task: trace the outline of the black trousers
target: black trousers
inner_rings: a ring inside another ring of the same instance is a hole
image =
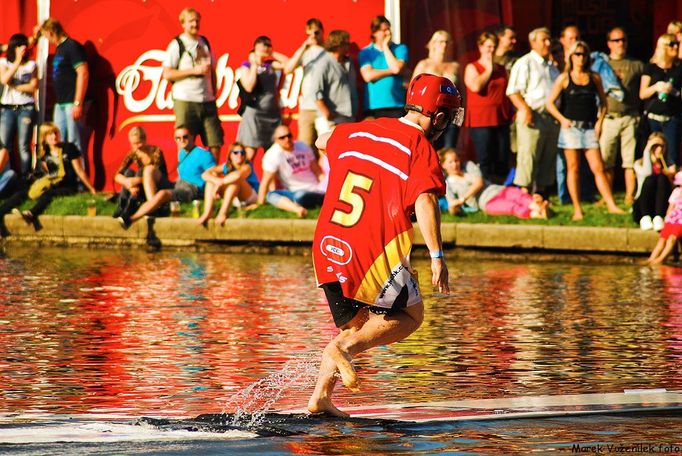
[[[43,192],[30,210],[31,213],[36,217],[42,214],[51,202],[56,196],[64,196],[77,193],[77,189],[70,187],[58,187],[50,188]],[[13,194],[0,205],[0,217],[2,217],[16,207],[20,206],[28,197],[28,190],[21,190]]]
[[[666,214],[668,206],[668,199],[673,189],[672,184],[668,178],[662,174],[654,174],[649,176],[644,180],[640,194],[633,206],[633,218],[636,223],[639,223],[640,219],[647,215],[651,217],[660,216],[664,218]]]

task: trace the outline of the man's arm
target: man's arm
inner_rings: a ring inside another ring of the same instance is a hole
[[[420,230],[431,255],[432,285],[438,288],[439,293],[449,293],[448,274],[447,267],[442,252],[442,241],[440,229],[440,212],[437,196],[433,193],[422,193],[417,198],[415,205],[415,213]]]
[[[76,79],[75,94],[74,104],[72,114],[73,120],[78,120],[81,118],[83,111],[83,104],[88,85],[89,73],[88,64],[84,62],[75,69],[77,77]]]
[[[182,56],[179,53],[179,48],[173,40],[166,51],[168,56],[163,65],[162,77],[170,82],[175,82],[190,77],[202,77],[211,73],[211,71],[215,72],[213,57],[211,54],[210,62],[203,63],[184,69],[179,69],[179,63]],[[174,60],[175,56],[169,53],[177,54],[177,61]]]
[[[320,153],[326,153],[327,144],[328,140],[332,133],[332,131],[329,131],[319,136],[315,142],[316,147]]]
[[[384,48],[383,52],[388,65],[390,71],[394,74],[400,74],[405,64],[405,60],[398,59],[390,48],[391,40],[391,35],[389,34],[386,39],[384,43]]]

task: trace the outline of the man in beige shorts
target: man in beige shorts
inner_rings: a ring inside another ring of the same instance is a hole
[[[633,204],[636,186],[635,175],[633,167],[635,154],[636,142],[635,134],[640,113],[640,104],[639,95],[640,78],[644,69],[644,64],[640,61],[631,58],[626,55],[627,47],[627,36],[624,30],[617,26],[607,33],[607,44],[610,50],[609,63],[619,79],[625,94],[623,101],[618,101],[611,96],[607,97],[608,105],[608,111],[603,123],[600,139],[600,148],[609,184],[613,187],[614,171],[618,150],[620,150],[625,183],[625,203],[629,205]]]

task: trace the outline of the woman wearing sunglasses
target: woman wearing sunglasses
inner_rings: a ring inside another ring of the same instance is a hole
[[[679,154],[679,145],[682,134],[680,127],[680,112],[682,105],[680,98],[680,91],[682,87],[682,65],[679,64],[678,51],[680,44],[672,34],[663,34],[658,38],[655,52],[649,63],[645,67],[641,79],[639,95],[644,102],[646,118],[641,120],[647,121],[652,132],[662,132],[665,136],[668,147],[666,159],[667,163],[679,167],[680,163]]]
[[[245,207],[256,203],[259,186],[258,179],[251,163],[246,157],[246,148],[240,143],[236,142],[231,144],[229,154],[225,163],[211,168],[205,171],[202,176],[206,183],[204,198],[204,212],[197,220],[197,224],[205,224],[212,215],[215,198],[222,196],[223,200],[214,224],[222,226],[228,217],[230,207],[234,204],[235,207]]]
[[[546,109],[561,125],[558,143],[558,147],[564,149],[567,171],[567,185],[573,206],[572,220],[583,220],[583,212],[580,204],[579,167],[583,152],[595,179],[595,183],[610,213],[624,214],[623,210],[616,205],[605,173],[598,142],[607,108],[607,102],[600,76],[590,70],[591,62],[589,45],[582,41],[577,41],[571,47],[566,57],[566,65],[563,73],[558,77],[546,103]],[[555,104],[561,99],[560,110]]]

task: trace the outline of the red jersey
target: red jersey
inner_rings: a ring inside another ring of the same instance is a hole
[[[381,118],[377,120],[338,125],[328,139],[326,151],[330,167],[329,183],[318,221],[313,244],[313,258],[318,285],[340,281],[344,296],[375,306],[391,307],[396,296],[408,287],[408,306],[420,299],[418,285],[409,272],[409,258],[413,237],[413,228],[410,219],[417,198],[421,193],[432,192],[442,196],[445,192],[445,182],[437,154],[419,126],[404,119]]]

